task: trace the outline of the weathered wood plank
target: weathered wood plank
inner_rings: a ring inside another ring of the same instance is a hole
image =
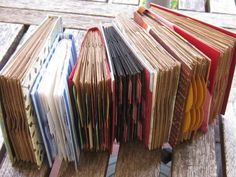
[[[109,22],[113,19],[112,18],[100,17],[95,16],[91,16],[79,15],[71,13],[70,13],[48,12],[35,10],[27,10],[11,8],[4,8],[0,7],[0,22],[18,23],[30,25],[39,25],[42,21],[47,15],[52,15],[61,16],[63,21],[63,25],[65,28],[69,28],[86,29],[93,26],[98,25],[103,22]]]
[[[210,12],[220,13],[235,14],[236,16],[236,1],[234,0],[226,0],[222,1],[216,0],[209,0],[209,8]]]
[[[226,116],[229,117],[235,117],[236,113],[236,72],[234,72],[233,80],[232,83],[229,97],[226,111]],[[235,31],[236,33],[236,30]]]
[[[85,0],[87,1],[100,2],[107,2],[107,0]]]
[[[62,16],[63,22],[63,26],[67,28],[86,29],[92,26],[97,25],[103,22],[108,22],[113,18],[109,18],[103,17],[101,12],[101,16],[92,16],[77,14],[75,13],[63,12],[47,11],[31,9],[31,10],[27,9],[15,8],[8,8],[0,7],[0,22],[19,23],[33,25],[37,25],[48,15],[55,15]],[[236,24],[234,23],[236,20],[236,15],[222,14],[205,13],[186,11],[179,11],[183,13],[204,21],[222,27],[236,29]],[[126,12],[123,13],[128,14],[132,14],[136,7],[131,9],[128,8]],[[113,11],[119,13],[117,12],[122,13],[122,5],[120,5],[120,9],[113,9]]]
[[[178,9],[185,10],[190,10],[194,11],[205,12],[205,0],[190,0],[192,1],[186,0],[179,0],[178,3]]]
[[[222,124],[223,146],[222,145],[223,152],[222,156],[224,164],[223,165],[223,172],[225,177],[235,177],[236,175],[236,134],[236,116],[235,118],[236,113],[236,112],[230,116],[221,117],[222,119]]]
[[[235,24],[236,19],[236,15],[225,14],[211,13],[198,12],[188,11],[178,11],[186,15],[188,15],[195,18],[206,22],[217,26],[228,28],[236,29],[236,22]]]
[[[216,168],[215,145],[214,128],[215,127],[211,126],[209,128],[209,132],[199,137],[194,141],[191,143],[185,143],[178,146],[174,151],[172,165],[172,176],[175,177],[180,177],[184,176],[193,177],[215,177],[217,176],[216,172]]]
[[[66,177],[76,176],[81,177],[79,176],[94,177],[103,177],[106,173],[107,166],[108,162],[109,155],[108,152],[82,152],[80,156],[78,171],[75,171],[75,168],[73,163],[69,163],[67,167],[61,175],[61,176]]]
[[[225,116],[221,116],[220,119],[222,123],[221,130],[222,144],[221,148],[223,149],[222,155],[223,163],[223,172],[224,176],[229,177],[235,177],[236,175],[236,126],[236,73],[235,71],[232,84],[226,111]]]
[[[26,177],[30,176],[31,177],[43,177],[48,176],[49,172],[49,169],[47,164],[46,161],[44,161],[40,169],[35,165],[28,163],[26,163],[20,162],[13,165],[7,155],[4,160],[0,169],[0,171],[1,177],[16,177],[14,176],[21,177]]]
[[[117,163],[115,176],[118,177],[128,177],[137,176],[141,177],[154,176],[159,176],[160,170],[160,151],[158,150],[154,150],[150,151],[146,148],[144,146],[142,143],[132,144],[127,143],[129,144],[122,144],[119,151]]]
[[[37,1],[25,0],[1,0],[0,3],[0,7],[5,7],[12,8],[30,10],[28,9],[44,11],[46,13],[50,11],[51,12],[61,12],[73,14],[88,15],[96,16],[113,17],[119,13],[132,13],[135,8],[137,8],[138,7],[127,5],[122,5],[99,2],[84,1],[72,0],[63,1],[59,0],[50,1],[46,0]]]
[[[220,122],[218,117],[216,120],[216,123],[214,127],[215,137],[215,152],[216,156],[217,172],[217,176],[220,177],[221,177],[223,173],[222,162],[222,144],[221,146],[222,142],[221,144],[222,140],[220,130]]]
[[[112,0],[112,3],[118,4],[122,4],[135,5],[139,5],[140,1],[141,0],[127,0],[129,1],[125,0]]]
[[[15,50],[25,30],[25,28],[23,25],[15,24],[4,23],[0,23],[0,71],[2,67],[6,62],[7,62],[11,55]]]

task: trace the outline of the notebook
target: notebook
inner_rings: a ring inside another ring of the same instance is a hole
[[[193,18],[188,17],[181,14],[157,5],[151,4],[150,10],[155,16],[158,21],[160,21],[171,29],[175,31],[201,51],[211,59],[211,67],[209,75],[209,83],[208,88],[211,98],[210,117],[209,122],[213,122],[219,113],[224,113],[225,111],[230,90],[236,61],[236,49],[235,51],[236,34],[223,29],[200,21]]]
[[[57,34],[62,31],[62,27],[61,18],[49,16],[42,23],[26,42],[19,48],[2,69],[0,73],[0,89],[1,117],[0,115],[1,122],[1,126],[4,136],[4,141],[9,157],[13,161],[18,161],[20,160],[35,163],[39,166],[41,165],[44,158],[43,142],[42,141],[36,117],[32,105],[30,97],[30,91],[37,76],[50,51]]]
[[[172,123],[170,137],[169,141],[173,148],[181,141],[192,139],[196,131],[200,128],[203,123],[205,116],[203,115],[208,113],[204,108],[205,96],[207,91],[206,87],[207,83],[211,60],[191,44],[176,33],[157,21],[152,16],[148,9],[139,8],[139,11],[134,13],[134,20],[141,26],[150,34],[177,60],[181,63],[181,69],[179,83],[176,98],[173,121]]]
[[[67,79],[72,69],[76,62],[77,58],[75,46],[73,36],[68,34],[60,34],[55,42],[47,61],[45,63],[38,76],[31,92],[32,101],[34,105],[36,112],[48,159],[50,167],[53,163],[57,155],[58,157],[67,161],[75,161],[75,168],[77,168],[77,164],[79,159],[79,150],[78,141],[75,129],[74,120],[74,116],[71,108],[72,108],[68,86]]]
[[[154,39],[132,20],[125,16],[118,15],[114,24],[116,28],[120,33],[126,40],[134,50],[134,54],[136,52],[140,61],[145,67],[145,85],[144,102],[143,100],[144,107],[143,114],[144,122],[144,126],[143,130],[144,134],[144,144],[150,149],[156,149],[162,147],[163,143],[168,142],[170,129],[168,128],[171,126],[173,117],[174,107],[180,72],[180,63],[172,56]]]
[[[112,72],[114,76],[114,80],[113,93],[115,96],[113,102],[114,110],[113,108],[114,120],[112,121],[113,127],[112,134],[113,140],[115,139],[119,142],[131,142],[139,140],[140,142],[142,139],[142,129],[143,125],[142,110],[142,102],[144,95],[144,68],[141,63],[126,44],[112,25],[113,24],[104,24],[103,27],[103,32],[107,49],[109,64]]]
[[[78,121],[75,125],[78,131],[79,142],[81,150],[90,151],[103,151],[111,149],[111,137],[110,133],[111,129],[111,123],[112,115],[111,111],[112,105],[111,82],[111,72],[109,66],[103,37],[101,32],[99,28],[95,27],[89,29],[86,34],[81,45],[80,53],[78,58],[78,62],[76,66],[71,73],[69,78],[70,92],[73,96],[74,107],[75,115],[77,115]]]

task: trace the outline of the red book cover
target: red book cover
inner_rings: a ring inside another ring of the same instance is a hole
[[[152,101],[152,91],[150,89],[150,74],[148,70],[146,68],[145,70],[145,78],[146,82],[145,83],[145,91],[146,91],[143,101],[144,99],[143,106],[144,109],[143,114],[145,115],[141,116],[144,118],[143,137],[145,146],[148,147],[149,143],[150,129],[151,117]]]
[[[192,17],[187,16],[178,12],[172,10],[152,3],[151,2],[150,6],[153,7],[164,10],[165,11],[169,12],[178,16],[180,16],[191,19],[198,22],[203,24],[214,29],[219,31],[232,37],[236,38],[236,34],[232,32],[227,30],[220,27],[215,26],[211,24],[198,20]],[[224,97],[224,99],[222,107],[221,113],[224,114],[226,109],[227,104],[230,91],[233,78],[236,62],[236,50],[234,46],[234,51],[233,56],[231,61],[231,65],[229,69],[229,76],[226,91]],[[202,50],[209,58],[213,59],[213,58]],[[176,30],[180,32],[181,34],[181,30]],[[216,68],[214,68],[210,70],[214,70]],[[212,67],[214,67],[213,64],[212,62]],[[213,54],[213,50],[211,53]],[[210,51],[209,52],[210,54]]]
[[[183,94],[181,94],[180,98],[179,95],[176,97],[176,101],[177,105],[175,105],[175,108],[173,122],[171,130],[170,139],[169,143],[173,146],[173,147],[177,145],[180,134],[181,124],[182,121],[181,110],[179,110],[179,104],[178,103]],[[179,57],[175,55],[169,47],[169,46],[164,43],[153,31],[152,27],[150,26],[143,20],[142,15],[145,14],[153,17],[152,12],[150,12],[147,10],[143,8],[137,11],[139,12],[134,12],[134,21],[137,23],[144,29],[149,33],[160,43],[165,47],[165,49],[175,56],[176,56],[177,59]],[[208,130],[208,126],[209,114],[210,104],[209,100],[211,100],[211,96],[208,90],[207,92],[207,97],[205,101],[204,108],[204,122],[202,126],[201,127],[201,131],[202,129],[204,133],[205,132]],[[184,76],[185,71],[184,66],[182,66],[182,71]],[[172,24],[168,22],[168,26],[171,26],[172,30],[173,28],[173,24]],[[181,81],[181,77],[180,80],[179,84],[183,84]],[[181,92],[179,89],[178,91],[181,93]],[[157,19],[157,23],[159,22]],[[186,75],[189,75],[189,73],[187,72],[188,74]]]
[[[210,84],[208,89],[212,95],[214,89],[215,75],[217,68],[218,60],[220,56],[220,51],[217,50],[217,49],[210,46],[205,42],[186,31],[185,30],[170,22],[165,19],[157,14],[154,13],[147,9],[144,10],[146,11],[142,11],[149,15],[156,20],[166,26],[173,30],[177,33],[183,37],[198,49],[211,59],[211,66],[209,76],[209,78]],[[144,22],[143,25],[145,26]]]

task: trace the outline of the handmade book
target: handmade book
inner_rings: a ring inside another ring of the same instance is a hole
[[[58,157],[67,161],[75,161],[75,166],[77,169],[77,164],[79,160],[79,149],[77,136],[76,134],[74,118],[67,81],[69,75],[77,60],[76,50],[75,47],[74,40],[72,35],[60,34],[57,38],[51,51],[46,61],[37,78],[31,91],[31,96],[32,100],[39,124],[50,167],[53,163],[57,155]]]
[[[149,34],[147,33],[139,26],[132,20],[125,16],[121,15],[117,17],[115,23],[114,22],[116,28],[126,41],[131,47],[138,56],[139,60],[145,68],[144,70],[145,74],[144,85],[145,85],[144,92],[144,98],[142,102],[143,106],[142,112],[144,121],[143,132],[143,136],[144,144],[150,149],[162,148],[163,143],[167,142],[169,138],[170,127],[172,123],[173,116],[174,110],[175,98],[178,86],[179,77],[180,73],[180,62],[176,60],[173,56]]]
[[[19,161],[19,160],[36,163],[39,167],[41,165],[44,158],[43,142],[41,138],[40,132],[30,97],[30,92],[35,80],[47,57],[58,33],[62,32],[62,25],[61,18],[51,16],[44,20],[44,21],[29,38],[15,53],[6,64],[0,72],[0,96],[1,112],[0,110],[1,127],[3,132],[5,145],[10,158],[13,161]]]
[[[116,30],[111,24],[103,25],[103,32],[107,49],[108,58],[110,67],[112,72],[114,76],[113,89],[114,100],[113,101],[114,110],[113,113],[115,117],[112,123],[113,127],[112,134],[113,140],[115,139],[119,142],[131,142],[139,140],[140,142],[142,139],[142,129],[143,123],[142,114],[142,103],[144,95],[144,67],[124,41],[120,36]]]
[[[231,32],[183,15],[179,13],[151,3],[151,9],[146,9],[142,7],[136,12],[134,12],[134,20],[166,48],[177,60],[181,62],[181,71],[179,85],[176,97],[175,109],[169,142],[170,142],[173,147],[181,141],[193,138],[197,129],[207,132],[208,124],[214,121],[218,113],[224,113],[227,102],[235,67],[236,55],[235,49],[236,43],[235,34]],[[192,57],[197,61],[201,63],[196,66],[200,69],[195,69],[194,63]],[[192,61],[189,63],[183,60],[185,58]],[[186,57],[179,58],[178,54],[181,54]],[[191,69],[185,69],[189,65]],[[199,122],[198,126],[193,122]],[[183,84],[183,80],[187,83],[189,84]],[[192,77],[188,82],[186,81]],[[202,121],[195,121],[198,119]],[[191,133],[186,133],[190,131]]]
[[[186,140],[192,139],[196,133],[203,123],[205,118],[204,113],[205,109],[204,108],[205,97],[207,90],[206,86],[207,84],[211,60],[205,55],[186,40],[176,33],[157,21],[152,17],[152,13],[148,9],[140,8],[139,11],[134,13],[134,20],[141,26],[150,34],[177,60],[181,63],[181,69],[178,88],[176,98],[173,119],[171,127],[170,137],[169,142],[173,147],[181,141]]]
[[[87,151],[98,151],[111,150],[111,134],[112,106],[111,78],[111,73],[107,58],[104,40],[101,32],[99,28],[95,27],[89,29],[86,34],[81,45],[80,52],[77,64],[73,70],[70,74],[69,78],[70,92],[72,96],[73,101],[75,104],[73,109],[78,120],[75,125],[78,131],[79,143],[81,149]]]
[[[214,122],[214,121],[219,113],[224,114],[225,111],[234,73],[236,61],[236,34],[216,26],[212,25],[206,23],[184,15],[166,8],[153,4],[151,4],[150,10],[155,15],[155,19],[159,21],[182,36],[211,59],[211,66],[209,76],[209,82],[207,86],[210,93],[211,104],[210,109],[210,114],[209,123]]]

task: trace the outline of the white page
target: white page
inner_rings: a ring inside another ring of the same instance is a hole
[[[59,43],[51,60],[51,61],[48,66],[47,70],[43,76],[43,77],[39,86],[38,92],[40,96],[42,95],[45,99],[45,108],[44,106],[47,116],[49,122],[51,122],[52,121],[55,127],[55,129],[50,129],[51,133],[55,135],[57,141],[59,146],[58,151],[61,152],[59,155],[62,154],[63,158],[66,159],[66,154],[64,146],[65,142],[64,141],[64,135],[61,130],[61,123],[58,121],[56,108],[53,99],[53,89],[54,89],[56,73],[58,66],[66,51],[61,49],[63,49],[63,43]],[[60,62],[57,61],[60,59]]]

